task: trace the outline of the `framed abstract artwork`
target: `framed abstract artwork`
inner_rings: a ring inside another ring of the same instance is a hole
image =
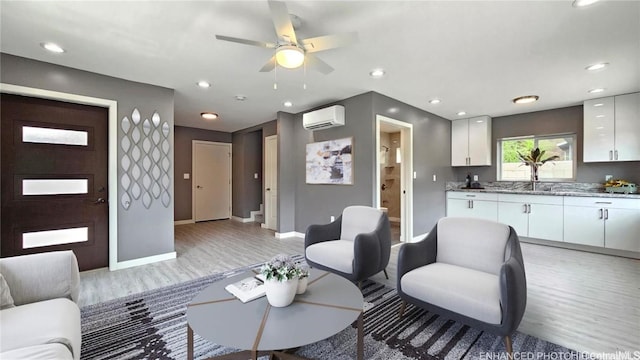
[[[338,139],[312,143],[306,145],[306,184],[326,184],[349,185],[353,185],[353,137]]]

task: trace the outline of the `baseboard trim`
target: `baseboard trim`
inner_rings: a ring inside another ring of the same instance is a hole
[[[265,223],[261,223],[260,225],[262,229],[263,228],[267,229],[267,227]]]
[[[127,268],[139,266],[153,263],[172,259],[176,259],[176,251],[173,252],[157,255],[136,259],[119,262],[114,265],[109,267],[110,271],[119,270]]]
[[[276,238],[281,239],[287,238],[291,238],[295,237],[304,239],[305,238],[305,234],[298,232],[294,231],[290,231],[292,232],[280,233],[276,232],[275,235]]]
[[[250,217],[252,221],[255,221],[256,215],[263,215],[262,210],[258,210],[254,211],[250,211]]]
[[[253,216],[248,218],[243,218],[235,216],[231,216],[232,220],[237,221],[243,223],[253,222],[254,221]]]
[[[187,219],[189,220],[184,220],[174,221],[174,225],[182,225],[189,224],[193,224],[196,222],[192,219]]]

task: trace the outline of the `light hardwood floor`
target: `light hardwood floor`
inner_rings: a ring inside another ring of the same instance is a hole
[[[528,283],[528,304],[519,331],[580,351],[607,353],[618,351],[640,351],[640,260],[636,260],[523,243],[522,247]],[[143,291],[173,284],[246,265],[261,263],[278,253],[303,254],[303,240],[298,238],[276,239],[272,231],[264,229],[253,223],[241,223],[229,220],[175,226],[175,232],[177,259],[111,272],[105,269],[82,272],[81,279],[80,306],[96,303]],[[393,246],[388,271],[391,280],[386,280],[383,274],[378,274],[371,279],[395,287],[398,246]]]

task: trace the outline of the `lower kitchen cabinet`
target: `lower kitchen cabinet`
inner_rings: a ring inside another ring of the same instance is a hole
[[[528,237],[547,240],[559,241],[563,241],[563,196],[532,195],[498,194],[498,221],[512,226],[518,235]]]
[[[614,198],[566,197],[564,211],[564,242],[602,247],[613,249],[640,252],[640,207],[637,200]]]
[[[447,195],[447,217],[466,217],[486,219],[488,220],[497,221],[497,194],[485,193],[459,192],[449,192]]]

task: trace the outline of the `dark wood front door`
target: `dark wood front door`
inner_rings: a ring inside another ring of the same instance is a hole
[[[58,250],[73,250],[78,259],[80,271],[108,266],[109,253],[108,236],[108,109],[104,108],[0,93],[1,111],[1,239],[0,256],[4,257]]]

